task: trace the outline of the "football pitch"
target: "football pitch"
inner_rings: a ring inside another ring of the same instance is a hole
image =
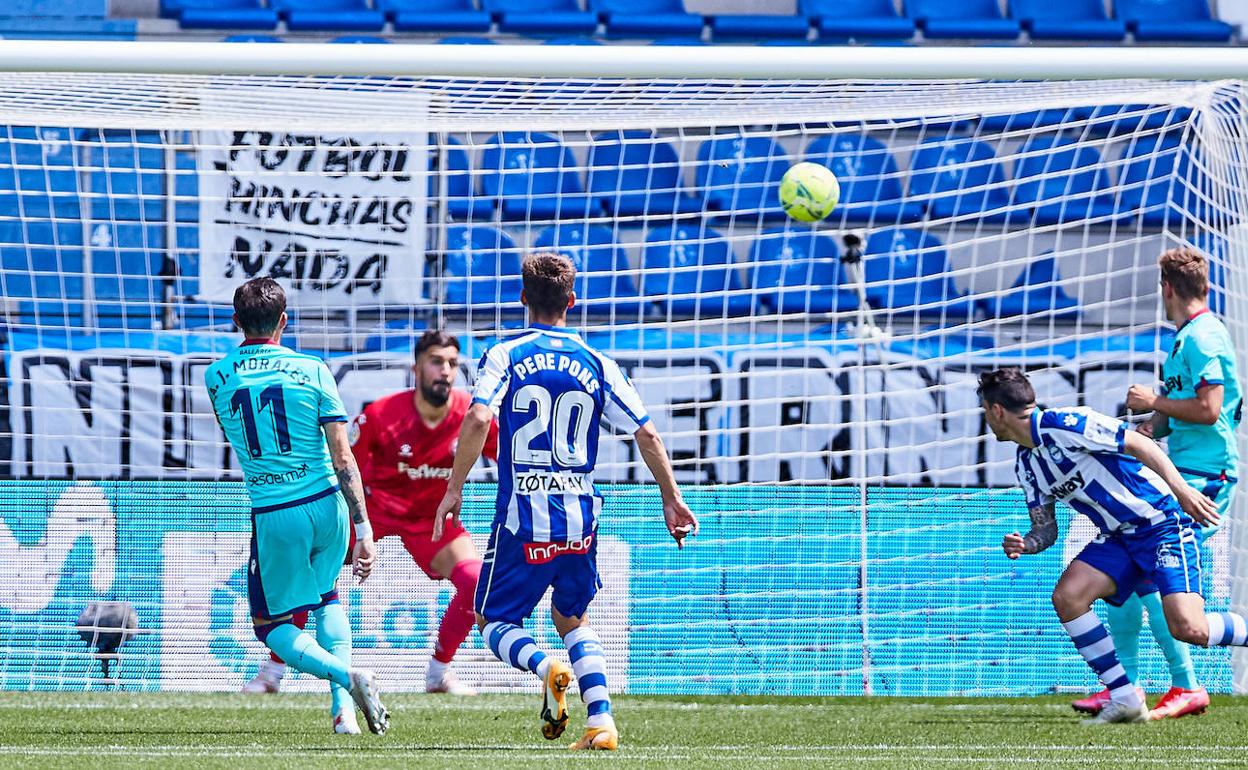
[[[280,767],[303,768],[550,768],[592,763],[633,768],[881,767],[890,768],[1037,766],[1062,768],[1248,766],[1248,698],[1216,697],[1207,715],[1168,722],[1093,728],[1081,726],[1066,697],[991,699],[793,698],[747,697],[617,697],[614,704],[622,734],[620,752],[572,754],[565,747],[578,733],[577,710],[562,740],[547,743],[538,733],[537,696],[491,695],[464,699],[419,695],[391,695],[392,728],[384,737],[332,735],[324,697],[301,695],[270,696],[96,693],[0,693],[0,767],[131,768],[137,765],[198,768]]]

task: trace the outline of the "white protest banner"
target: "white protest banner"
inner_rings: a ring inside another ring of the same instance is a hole
[[[331,134],[239,130],[204,132],[199,141],[198,171],[200,190],[200,299],[228,303],[237,285],[255,276],[271,276],[283,285],[293,306],[361,306],[371,301],[410,304],[423,300],[428,172],[428,138],[424,132]]]

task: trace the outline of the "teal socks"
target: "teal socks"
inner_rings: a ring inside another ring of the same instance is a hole
[[[283,659],[286,663],[297,670],[348,688],[350,684],[347,664],[320,646],[313,638],[291,623],[281,623],[269,631],[265,640],[270,649]]]
[[[346,614],[340,603],[334,602],[322,607],[312,613],[315,620],[316,640],[319,646],[339,660],[345,668],[349,669],[351,662],[351,628]],[[352,699],[347,689],[331,680],[331,713],[336,715],[346,708],[354,708]]]

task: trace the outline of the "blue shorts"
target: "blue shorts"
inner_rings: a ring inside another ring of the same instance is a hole
[[[336,599],[336,581],[343,564],[349,538],[349,517],[344,497],[334,488],[325,496],[298,505],[252,514],[252,532],[250,561],[248,571],[248,593],[251,616],[258,620],[272,620],[296,612],[312,610]]]
[[[520,540],[502,525],[496,523],[485,554],[475,596],[475,610],[489,622],[497,621],[520,624],[531,614],[549,587],[553,587],[552,606],[564,617],[582,617],[602,584],[596,566],[597,532],[573,543],[530,543]]]
[[[1184,515],[1179,521],[1171,520],[1134,532],[1099,536],[1082,550],[1075,558],[1095,568],[1113,579],[1116,587],[1115,593],[1104,600],[1111,604],[1120,607],[1134,592],[1143,595],[1159,591],[1164,596],[1175,593],[1202,593],[1199,538]]]

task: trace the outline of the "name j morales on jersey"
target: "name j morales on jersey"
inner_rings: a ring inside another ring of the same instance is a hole
[[[522,359],[512,366],[512,370],[518,380],[523,381],[530,375],[542,371],[550,371],[565,372],[583,386],[589,394],[596,393],[600,386],[595,374],[578,360],[567,355],[550,352],[537,352]]]

